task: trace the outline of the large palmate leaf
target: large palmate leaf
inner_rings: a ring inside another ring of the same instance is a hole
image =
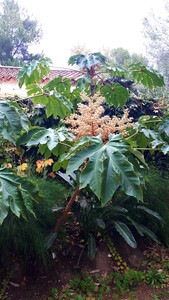
[[[169,114],[168,114],[166,115],[165,115],[161,122],[159,124],[158,129],[160,133],[164,133],[163,132],[168,136],[169,136]]]
[[[0,135],[4,138],[15,144],[15,142],[17,137],[20,133],[22,129],[27,130],[28,130],[29,126],[29,122],[26,116],[21,109],[17,104],[11,101],[4,100],[0,100]]]
[[[72,105],[76,99],[76,97],[79,98],[78,92],[71,91],[71,84],[69,79],[59,76],[51,81],[47,84],[43,86],[41,82],[43,78],[49,75],[50,71],[49,64],[50,64],[50,60],[43,58],[39,61],[33,61],[29,64],[24,66],[19,72],[18,76],[20,88],[24,84],[26,85],[27,95],[31,96],[33,104],[39,104],[43,105],[46,109],[46,113],[47,117],[53,116],[55,118],[59,117],[64,118],[72,112],[73,107]]]
[[[49,91],[54,91],[52,90],[56,89],[56,91],[62,95],[68,95],[71,91],[71,83],[70,79],[66,78],[61,77],[63,76],[59,76],[55,78],[48,83],[44,86],[44,90]]]
[[[40,83],[42,79],[48,75],[49,75],[50,71],[49,64],[50,66],[51,60],[47,58],[42,58],[38,61],[34,60],[28,64],[23,66],[19,72],[18,75],[18,79],[19,87],[22,87],[24,83],[26,86],[35,82],[38,83]]]
[[[142,201],[142,196],[141,183],[138,175],[135,171],[133,165],[129,161],[127,157],[127,152],[129,148],[127,144],[121,142],[121,136],[110,136],[109,142],[105,144],[99,139],[97,143],[94,142],[89,146],[74,153],[71,153],[70,160],[67,169],[67,173],[68,175],[80,168],[85,161],[85,166],[82,170],[80,176],[80,188],[84,188],[88,185],[98,198],[101,201],[102,205],[106,204],[111,198],[117,189],[120,187],[123,189],[126,194],[134,197]]]
[[[108,84],[101,88],[101,92],[104,97],[105,97],[106,103],[110,105],[114,105],[116,107],[124,107],[125,104],[129,98],[129,95],[128,90],[121,85],[117,83],[111,83],[113,84]]]
[[[100,53],[91,53],[87,55],[79,54],[72,56],[69,58],[68,63],[70,65],[74,65],[75,63],[78,67],[82,68],[87,67],[85,68],[90,69],[92,66],[100,64],[105,64],[107,58]]]
[[[74,101],[78,102],[80,97],[80,95],[77,89],[75,90],[77,91],[71,91],[71,84],[69,79],[58,76],[58,77],[52,80],[47,84],[43,86],[38,85],[34,83],[29,85],[27,85],[27,92],[28,96],[35,96],[33,97],[32,97],[32,101],[36,106],[36,104],[40,104],[44,106],[45,107],[46,117],[50,117],[52,114],[54,118],[61,117],[59,118],[64,118],[69,115],[72,112]]]
[[[43,93],[48,96],[46,100],[46,105],[45,103],[46,109],[46,113],[49,117],[52,113],[54,117],[60,116],[58,117],[63,118],[64,118],[71,113],[74,105],[81,101],[80,95],[80,91],[77,89],[73,89],[73,91],[72,91],[70,79],[61,77],[62,76],[58,76],[58,77],[54,79],[47,84],[43,87]],[[35,99],[32,101],[36,101],[36,97]]]
[[[29,147],[34,146],[39,146],[40,150],[40,152],[44,154],[46,150],[49,150],[49,155],[51,151],[57,152],[56,147],[65,140],[70,141],[72,140],[72,136],[71,133],[69,133],[65,127],[58,128],[56,129],[40,127],[34,127],[29,130],[29,131],[25,133],[18,139],[17,144],[20,145],[25,145]],[[66,142],[62,145],[66,147]]]
[[[136,82],[139,83],[143,84],[146,87],[150,89],[154,88],[155,87],[162,87],[165,85],[164,82],[164,78],[159,74],[151,68],[140,64],[134,64],[130,66],[130,69],[131,75]]]
[[[14,173],[8,169],[2,168],[0,168],[0,224],[2,224],[4,220],[7,216],[9,212],[9,210],[18,217],[22,216],[22,217],[26,218],[28,212],[32,214],[35,218],[35,215],[33,207],[33,203],[39,199],[39,194],[38,190],[34,184],[27,180],[18,176]]]
[[[34,105],[39,104],[43,105],[45,108],[45,110],[47,118],[49,118],[52,114],[54,118],[61,117],[59,118],[64,118],[69,115],[72,111],[73,107],[72,105],[66,98],[54,91],[52,93],[46,94],[43,90],[43,95],[41,89],[39,89],[39,93],[36,94],[32,100],[32,103],[33,101]]]
[[[19,138],[17,143],[21,145],[27,145],[28,147],[31,146],[41,144],[47,144],[47,145],[50,151],[51,150],[57,145],[59,138],[59,137],[57,133],[54,129],[48,128],[50,129],[47,129],[43,127],[35,127],[31,129],[26,133],[25,133]]]
[[[70,102],[66,99],[58,94],[54,92],[52,96],[47,97],[47,101],[48,100],[45,106],[46,106],[46,114],[48,119],[52,114],[54,118],[61,117],[59,118],[64,118],[69,115],[72,111],[72,106]],[[34,103],[36,102],[34,101],[33,101]]]
[[[139,118],[130,132],[130,135],[125,138],[124,138],[130,145],[134,147],[133,155],[136,155],[143,163],[144,157],[142,156],[141,158],[140,152],[136,151],[135,147],[144,152],[147,148],[151,148],[151,153],[156,150],[161,151],[166,155],[169,151],[169,119],[168,115],[167,115],[162,118],[155,116],[144,115]]]
[[[58,161],[54,164],[53,169],[54,171],[58,171],[61,167],[64,169],[66,169],[71,159],[75,162],[75,164],[77,165],[77,169],[74,164],[74,168],[77,170],[80,165],[83,164],[84,160],[90,155],[89,153],[93,154],[94,153],[98,150],[97,149],[96,145],[102,143],[101,137],[97,136],[99,137],[85,137],[74,143],[70,149],[68,149],[68,151],[61,156],[59,157]],[[68,173],[72,175],[73,171],[71,171],[71,166],[70,164],[67,170]],[[78,153],[81,149],[80,156],[81,157],[78,157]],[[76,161],[74,159],[74,157],[77,152],[77,155],[75,159]]]
[[[66,155],[65,159],[67,159],[71,160],[67,168],[67,173],[70,174],[75,170],[76,170],[83,164],[85,160],[92,156],[97,154],[97,151],[99,151],[101,146],[101,141],[98,142],[100,143],[96,143],[88,146],[82,149],[75,154],[75,152],[72,152],[73,148],[68,155]],[[77,148],[76,149],[77,151]]]

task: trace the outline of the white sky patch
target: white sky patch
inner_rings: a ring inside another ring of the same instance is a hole
[[[38,0],[18,0],[19,4],[27,9],[29,15],[33,15],[38,20],[42,27],[43,31],[43,37],[39,45],[35,47],[36,51],[44,51],[45,55],[51,58],[55,66],[60,67],[66,67],[71,53],[70,50],[79,44],[91,49],[92,52],[96,52],[101,51],[102,48],[108,48],[112,49],[118,47],[122,47],[129,50],[130,52],[145,53],[144,40],[142,31],[143,29],[143,18],[148,15],[148,13],[155,9],[160,16],[163,4],[163,0],[106,0],[102,1],[96,0],[86,0],[82,1],[78,0],[50,0],[46,1]]]

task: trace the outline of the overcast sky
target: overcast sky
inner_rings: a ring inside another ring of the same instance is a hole
[[[111,48],[122,47],[129,50],[130,52],[145,53],[143,34],[141,32],[143,29],[142,23],[145,16],[147,16],[152,9],[156,11],[160,14],[162,10],[162,6],[163,0],[86,0],[50,0],[46,1],[38,0],[17,0],[21,5],[26,8],[29,14],[34,16],[38,20],[42,27],[43,31],[43,38],[39,46],[35,46],[37,51],[44,50],[45,55],[51,58],[55,66],[60,67],[66,67],[68,59],[71,53],[71,49],[79,44],[91,49],[92,52],[97,51],[101,51],[102,48]]]

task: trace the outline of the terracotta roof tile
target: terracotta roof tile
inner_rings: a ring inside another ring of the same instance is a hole
[[[63,69],[57,68],[55,69],[51,69],[51,71],[48,77],[44,78],[42,82],[47,81],[54,79],[55,77],[62,76],[66,78],[72,79],[76,81],[78,79],[82,77],[82,73],[78,71],[70,69]],[[6,82],[11,80],[16,81],[17,81],[17,76],[20,69],[19,67],[4,66],[0,66],[0,82]]]

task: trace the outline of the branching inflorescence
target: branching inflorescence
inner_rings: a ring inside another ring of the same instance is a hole
[[[102,104],[105,100],[101,95],[97,94],[91,97],[88,96],[83,93],[82,98],[86,104],[80,103],[78,106],[77,113],[72,114],[71,116],[64,121],[68,125],[70,125],[69,130],[71,132],[75,135],[75,140],[87,136],[96,136],[101,134],[103,142],[107,142],[109,134],[120,133],[124,136],[128,134],[126,130],[127,127],[131,127],[135,124],[132,122],[133,118],[129,117],[127,108],[124,110],[124,114],[122,118],[118,118],[117,116],[113,116],[111,119],[108,115],[104,115],[104,109]]]

